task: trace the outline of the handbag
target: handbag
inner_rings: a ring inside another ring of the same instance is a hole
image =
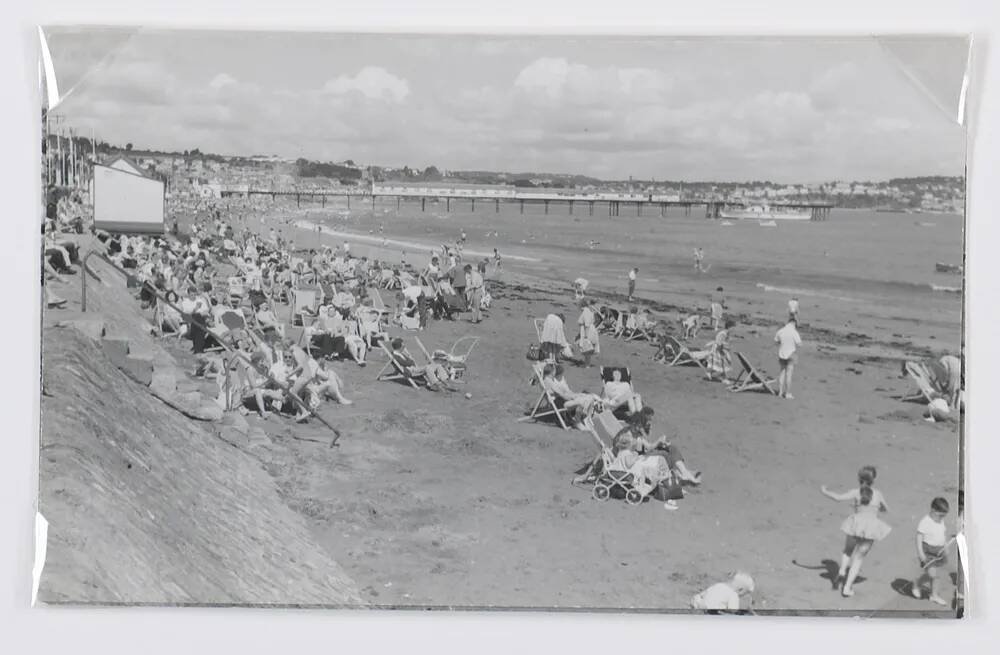
[[[541,361],[541,353],[539,344],[531,344],[528,349],[527,354],[527,359],[534,361]]]

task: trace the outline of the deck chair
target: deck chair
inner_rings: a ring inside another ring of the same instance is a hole
[[[538,421],[553,415],[564,430],[570,429],[566,421],[570,411],[562,407],[562,402],[551,393],[544,385],[542,372],[544,367],[542,363],[534,362],[532,366],[534,377],[541,389],[539,398],[528,415],[517,419],[519,423],[531,420]]]
[[[651,333],[656,324],[646,318],[640,323],[639,316],[648,316],[648,314],[640,313],[630,317],[629,321],[630,325],[627,324],[622,336],[628,341],[640,340],[653,341],[653,337]]]
[[[545,321],[544,318],[534,318],[533,322],[537,337],[539,343],[541,343],[542,337],[542,332]]]
[[[307,327],[313,323],[318,312],[319,300],[319,290],[315,287],[303,287],[294,289],[291,291],[290,322],[291,326],[298,326]]]
[[[735,392],[764,390],[775,396],[779,393],[772,387],[776,380],[758,372],[743,353],[737,352],[735,354],[743,369],[733,381],[729,391]]]
[[[636,394],[632,380],[629,367],[613,366],[600,366],[600,372],[603,390],[603,384],[613,380],[613,372],[617,370],[621,372],[621,382],[627,382],[634,396]],[[612,410],[616,417],[622,418],[628,411],[627,403]],[[604,407],[608,407],[607,403],[605,403]]]
[[[388,361],[379,372],[376,379],[378,381],[403,381],[416,389],[426,385],[426,383],[421,376],[415,376],[406,371],[393,356],[392,352],[387,346],[384,340],[379,342],[379,346],[387,356]]]
[[[917,384],[918,390],[902,397],[901,400],[905,402],[915,402],[930,403],[939,394],[933,385],[930,380],[930,376],[924,365],[916,362],[908,361],[904,364],[905,369],[908,374]]]
[[[370,290],[370,294],[372,301],[372,308],[376,311],[383,317],[390,315],[392,312],[385,304],[377,288],[373,288]]]
[[[414,338],[419,347],[423,352],[429,363],[438,363],[447,367],[451,373],[451,381],[464,383],[464,374],[467,369],[468,358],[480,338],[472,335],[458,338],[449,351],[437,350],[429,352],[418,337]]]
[[[706,366],[705,361],[709,355],[707,351],[694,352],[674,337],[670,335],[664,335],[663,342],[665,351],[670,357],[663,359],[668,365],[673,366],[696,365],[701,368],[708,378],[711,379],[711,375]]]
[[[232,276],[227,279],[228,289],[227,287],[229,303],[233,308],[241,306],[246,295],[246,289],[242,278],[236,276]]]

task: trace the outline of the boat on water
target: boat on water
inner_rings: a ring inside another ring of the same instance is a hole
[[[720,218],[741,220],[746,219],[771,220],[809,220],[813,217],[810,209],[798,209],[790,207],[774,207],[764,204],[762,205],[753,205],[740,209],[722,209],[719,213]]]
[[[935,267],[937,272],[941,273],[958,274],[963,274],[963,265],[951,265],[939,262],[937,262]]]
[[[776,227],[777,223],[773,220],[767,220],[765,221],[760,221],[759,224],[762,227]]]
[[[727,220],[725,220],[720,223],[721,226],[731,226],[734,224],[733,223]]]

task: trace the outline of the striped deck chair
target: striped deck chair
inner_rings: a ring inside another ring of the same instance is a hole
[[[930,403],[933,399],[939,395],[943,395],[936,388],[932,382],[932,377],[926,366],[922,362],[906,361],[903,365],[908,375],[914,380],[918,387],[918,391],[905,395],[901,400],[905,402],[917,402]]]
[[[294,288],[291,293],[290,314],[290,324],[293,326],[299,326],[306,327],[312,324],[317,316],[319,303],[319,290],[315,287]]]
[[[518,423],[531,420],[536,421],[553,416],[564,430],[570,430],[567,419],[571,411],[565,409],[561,401],[545,387],[543,379],[543,363],[534,362],[532,366],[534,379],[541,388],[541,394],[528,415],[517,419]]]
[[[760,373],[749,361],[743,353],[737,352],[735,354],[743,369],[733,381],[729,391],[735,392],[750,391],[766,391],[773,395],[777,396],[778,392],[773,387],[777,380]]]

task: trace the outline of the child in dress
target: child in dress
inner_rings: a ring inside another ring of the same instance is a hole
[[[844,597],[854,596],[853,585],[859,573],[864,559],[875,542],[883,539],[891,532],[891,527],[880,519],[879,513],[889,511],[884,498],[880,491],[872,487],[877,472],[873,466],[863,466],[858,473],[859,487],[840,494],[828,490],[825,485],[821,487],[821,493],[836,501],[851,501],[855,512],[841,524],[841,531],[845,533],[846,538],[835,586],[843,585],[841,592]]]
[[[916,541],[917,553],[921,566],[921,572],[912,584],[912,595],[916,598],[922,598],[922,586],[925,579],[930,578],[930,600],[938,605],[947,606],[948,602],[939,595],[939,588],[941,569],[948,564],[947,551],[948,540],[944,519],[950,509],[946,499],[938,497],[933,499],[929,513],[918,523]]]

